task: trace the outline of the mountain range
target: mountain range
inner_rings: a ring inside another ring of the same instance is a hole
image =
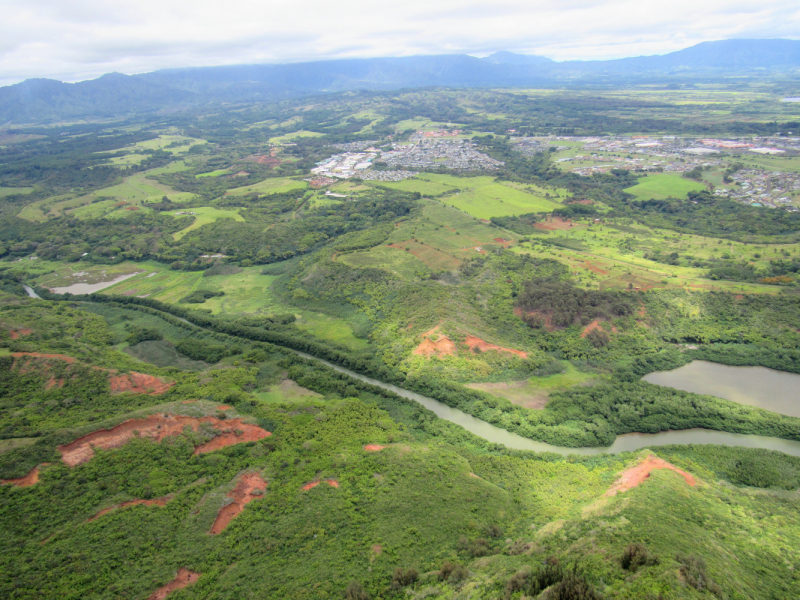
[[[466,55],[449,55],[332,60],[289,64],[270,64],[169,69],[129,76],[117,73],[106,74],[94,80],[70,83],[49,79],[30,79],[17,84],[0,88],[0,124],[36,123],[86,117],[107,117],[197,106],[218,102],[258,102],[318,93],[352,90],[384,90],[438,86],[453,87],[519,87],[537,85],[586,85],[634,83],[643,81],[684,82],[697,77],[710,77],[782,75],[800,76],[800,41],[783,39],[759,40],[736,39],[706,42],[669,54],[596,61],[556,61],[540,56],[523,55],[502,51],[483,58]]]

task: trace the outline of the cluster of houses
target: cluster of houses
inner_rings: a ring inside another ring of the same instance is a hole
[[[789,211],[796,212],[800,211],[797,207],[792,204],[792,196],[796,193],[800,193],[800,175],[792,173],[779,173],[757,169],[743,169],[730,176],[738,185],[731,189],[715,189],[715,195],[732,199],[755,206],[761,206],[774,208],[781,207]]]
[[[441,168],[464,171],[497,170],[505,163],[494,159],[483,153],[479,152],[471,141],[462,139],[435,139],[421,139],[410,145],[395,145],[393,151],[382,153],[381,160],[390,166],[403,167],[420,170],[437,169]]]

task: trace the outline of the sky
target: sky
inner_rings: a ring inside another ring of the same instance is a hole
[[[384,3],[362,0],[124,0],[4,0],[0,29],[0,86],[39,76],[68,81],[92,79],[109,72],[135,74],[164,68],[236,64],[277,63],[344,58],[462,53],[483,56],[499,50],[541,55],[557,60],[593,60],[668,53],[704,41],[735,38],[800,38],[800,3],[780,0],[423,0]]]

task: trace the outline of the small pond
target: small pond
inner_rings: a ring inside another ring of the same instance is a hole
[[[706,361],[696,360],[677,369],[650,373],[642,378],[649,383],[695,393],[714,396],[742,404],[761,408],[789,416],[800,417],[800,375],[762,367],[742,366],[730,366]]]

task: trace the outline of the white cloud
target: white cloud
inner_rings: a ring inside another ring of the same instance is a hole
[[[224,2],[205,0],[129,0],[117,3],[100,0],[5,0],[0,30],[0,83],[6,84],[32,77],[50,77],[71,81],[93,78],[110,71],[136,73],[170,67],[319,60],[334,58],[454,53],[484,54],[501,49],[548,56],[557,60],[598,59],[671,52],[705,40],[732,38],[796,37],[800,27],[800,8],[788,7],[785,0],[620,0],[501,0],[500,5],[483,0],[439,0],[433,4],[416,0],[388,3],[360,0],[228,0]]]

